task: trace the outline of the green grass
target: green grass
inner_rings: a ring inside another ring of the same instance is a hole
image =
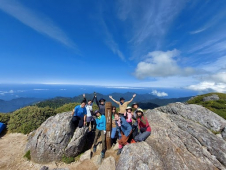
[[[226,119],[226,94],[222,93],[210,93],[206,94],[197,96],[194,98],[186,102],[189,104],[196,104],[201,105],[214,112],[225,119]],[[208,101],[204,102],[203,99],[203,97],[205,97],[213,95],[214,94],[218,95],[220,99],[216,101]]]
[[[26,159],[31,160],[30,150],[29,150],[25,153],[24,158],[28,158]]]
[[[0,113],[0,122],[1,122],[7,125],[10,119],[10,113]]]
[[[20,133],[27,134],[36,129],[47,119],[51,116],[56,115],[56,113],[54,109],[47,107],[43,108],[39,108],[36,106],[30,106],[17,110],[10,115],[10,119],[8,122],[8,123],[7,127],[10,132]]]
[[[73,157],[68,157],[64,155],[61,160],[63,162],[67,164],[69,164],[75,161],[75,158]]]
[[[79,161],[81,156],[82,156],[83,153],[79,154],[76,158],[75,156],[75,161]]]

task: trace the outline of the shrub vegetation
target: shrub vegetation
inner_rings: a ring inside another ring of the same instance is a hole
[[[193,98],[187,101],[188,104],[196,104],[201,105],[214,112],[225,119],[226,119],[226,94],[222,93],[207,93],[209,94],[200,95]],[[216,101],[205,101],[204,103],[203,98],[205,97],[213,95],[214,94],[218,95],[220,99]]]
[[[28,106],[17,110],[11,114],[10,119],[8,123],[8,129],[10,132],[14,132],[27,134],[36,129],[48,118],[56,114],[55,110],[49,107],[40,108],[36,106]]]

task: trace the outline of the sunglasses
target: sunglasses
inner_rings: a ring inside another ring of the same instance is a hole
[[[111,110],[115,110],[117,109],[113,109]]]

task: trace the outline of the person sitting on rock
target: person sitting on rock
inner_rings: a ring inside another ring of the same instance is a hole
[[[99,112],[102,114],[100,115],[105,115],[105,102],[106,100],[102,98],[98,101],[96,94],[95,97],[94,95],[95,101],[99,109]]]
[[[112,124],[111,139],[111,145],[112,147],[115,142],[116,144],[117,137],[116,139],[116,134],[117,130],[116,132],[117,128],[116,127],[115,116],[114,116],[116,112],[117,114],[116,109],[116,108],[114,105],[112,108]]]
[[[119,149],[117,153],[117,155],[121,154],[122,148],[129,142],[126,142],[130,139],[129,138],[132,133],[132,128],[130,124],[125,120],[124,116],[119,116],[119,114],[117,113],[115,113],[115,117],[116,125],[118,133],[119,139],[118,144],[119,142]]]
[[[85,107],[86,107],[87,112],[87,116],[86,120],[87,124],[86,125],[88,128],[91,122],[91,130],[95,130],[95,119],[93,117],[93,112],[92,108],[93,102],[95,97],[94,96],[92,100],[88,100],[88,104],[85,96],[85,94],[83,94],[83,99],[84,97],[83,101],[86,103],[87,103]]]
[[[95,111],[96,117],[96,128],[95,137],[94,141],[93,152],[96,152],[97,143],[98,139],[100,136],[101,134],[102,142],[102,150],[101,155],[103,159],[105,156],[105,151],[106,147],[105,144],[106,140],[105,142],[106,126],[106,120],[105,115],[101,115],[100,111],[98,110]]]
[[[132,126],[132,115],[133,117],[132,107],[128,106],[126,109],[126,113],[125,111],[124,116],[125,117],[127,122]]]
[[[87,111],[85,107],[86,103],[87,102],[82,101],[81,104],[82,105],[78,105],[73,109],[72,114],[73,116],[72,121],[74,124],[76,129],[77,127],[82,128],[86,123],[86,119]]]
[[[134,137],[138,135],[138,130],[137,115],[137,110],[142,108],[139,107],[139,104],[135,102],[135,103],[132,104],[132,108],[135,109],[132,116],[133,122],[132,128],[133,130],[133,138],[136,138]]]
[[[109,96],[110,99],[114,102],[119,105],[119,114],[124,115],[124,114],[126,111],[126,109],[129,103],[133,102],[132,101],[136,96],[136,94],[134,94],[131,100],[126,102],[125,103],[125,99],[122,97],[121,96],[120,101],[116,101],[115,98],[114,100],[112,96]]]
[[[133,113],[132,119],[133,118],[135,120],[137,120],[137,110],[140,109],[139,106],[139,104],[135,102],[135,103],[132,104],[132,108],[136,109],[135,110]]]
[[[137,142],[145,141],[150,135],[151,133],[151,128],[148,121],[146,115],[145,117],[142,109],[138,109],[137,111],[137,115],[138,129],[139,134],[136,136],[135,136],[134,140]]]

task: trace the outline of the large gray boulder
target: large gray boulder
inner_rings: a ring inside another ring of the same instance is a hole
[[[205,97],[203,97],[203,100],[204,102],[209,101],[216,101],[220,99],[218,95],[214,94],[213,95]]]
[[[31,156],[31,160],[38,163],[48,163],[48,162],[61,160],[62,156],[64,155],[69,157],[73,156],[74,157],[81,153],[83,151],[86,140],[87,133],[88,129],[86,128],[77,128],[76,131],[74,126],[71,120],[72,118],[71,112],[67,112],[58,114],[49,118],[35,131],[29,135],[26,150],[30,150]]]
[[[167,170],[171,170],[175,169],[180,170],[198,170],[226,169],[226,141],[218,137],[213,133],[213,129],[218,130],[223,130],[226,122],[214,113],[198,105],[187,105],[180,103],[174,103],[163,107],[152,110],[149,110],[145,113],[152,129],[152,135],[144,142],[127,145],[124,147],[119,159],[116,169],[130,170],[134,169]]]
[[[185,104],[178,102],[176,103],[172,103],[168,105],[157,108],[159,111],[169,114],[174,114],[179,115],[185,118],[193,121],[198,123],[215,132],[221,132],[226,126],[226,120],[213,112],[207,109],[202,106],[193,104]]]

